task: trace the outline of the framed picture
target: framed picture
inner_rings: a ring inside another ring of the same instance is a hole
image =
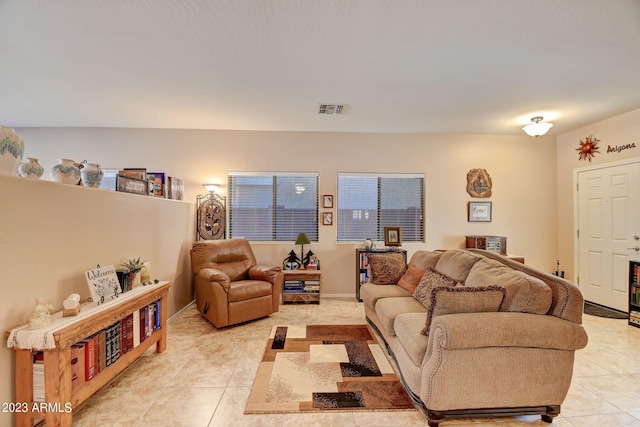
[[[323,195],[323,208],[333,208],[333,195]]]
[[[146,180],[133,178],[125,176],[118,174],[116,177],[116,191],[131,193],[137,194],[148,195],[148,181]]]
[[[401,246],[402,242],[401,227],[397,226],[390,227],[384,226],[384,238],[385,246]]]
[[[469,202],[468,207],[468,222],[491,222],[492,212],[492,202]]]
[[[331,212],[323,212],[322,215],[322,224],[325,225],[332,225],[333,221],[333,213]]]

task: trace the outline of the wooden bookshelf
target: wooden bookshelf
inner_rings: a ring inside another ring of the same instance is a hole
[[[170,281],[144,287],[140,291],[133,290],[131,295],[123,294],[123,301],[109,303],[109,307],[94,314],[80,318],[54,331],[55,349],[29,348],[31,349],[13,348],[15,355],[15,391],[16,403],[27,411],[16,411],[16,427],[33,426],[36,419],[45,420],[47,426],[72,426],[73,412],[85,401],[113,379],[155,344],[157,353],[163,352],[166,347],[167,297],[171,285]],[[71,385],[72,380],[71,365],[71,347],[78,342],[104,329],[134,312],[160,300],[160,328],[154,331],[138,345],[126,353],[121,355],[119,359],[73,391]],[[46,411],[37,411],[42,404],[33,402],[33,351],[44,351],[44,372]]]
[[[640,328],[640,261],[629,261],[629,306],[628,323],[630,326],[634,326]]]

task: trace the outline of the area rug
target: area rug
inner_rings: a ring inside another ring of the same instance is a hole
[[[584,313],[587,314],[605,318],[624,319],[628,319],[628,315],[627,313],[616,310],[586,301],[585,300],[584,307]]]
[[[260,413],[281,413],[366,410],[371,411],[406,410],[414,409],[412,402],[367,325],[302,325],[298,326],[275,326],[272,330],[245,409],[245,414]]]

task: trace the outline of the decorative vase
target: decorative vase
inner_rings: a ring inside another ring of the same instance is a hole
[[[0,174],[17,176],[18,168],[21,162],[24,151],[24,141],[12,128],[0,126]]]
[[[44,172],[44,168],[38,163],[38,159],[34,158],[27,157],[27,162],[19,164],[18,171],[21,176],[26,178],[35,179],[40,179]]]
[[[374,247],[374,243],[372,239],[368,238],[365,241],[365,250],[367,251],[371,251]]]
[[[130,289],[138,288],[141,284],[141,273],[142,272],[139,271],[135,272],[130,272]]]
[[[83,185],[87,187],[95,188],[99,187],[102,181],[104,174],[99,165],[95,163],[86,163],[80,171]]]
[[[51,170],[51,177],[54,181],[67,184],[75,185],[79,183],[80,179],[80,169],[74,165],[74,161],[69,159],[59,159],[59,164],[53,166]]]

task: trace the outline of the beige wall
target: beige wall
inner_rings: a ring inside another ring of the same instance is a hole
[[[46,170],[44,179],[49,179],[48,171],[61,157],[96,162],[107,168],[140,167],[184,178],[186,200],[193,201],[205,182],[219,182],[226,193],[227,171],[316,171],[320,173],[320,194],[336,194],[336,173],[341,172],[406,172],[426,174],[426,243],[404,244],[410,255],[417,249],[462,248],[466,234],[507,235],[509,253],[525,256],[528,264],[549,271],[553,269],[557,255],[556,148],[554,138],[519,136],[267,132],[80,128],[26,128],[16,130],[26,141],[25,157],[37,157]],[[2,259],[4,264],[2,285],[2,324],[6,329],[27,319],[36,296],[44,296],[59,306],[68,293],[86,288],[80,274],[95,263],[117,262],[121,256],[142,256],[152,260],[154,272],[168,278],[177,270],[179,275],[188,269],[188,247],[193,236],[193,204],[151,199],[127,194],[97,194],[104,191],[72,187],[65,188],[55,183],[33,183],[19,178],[4,178],[15,181],[8,192],[3,181],[0,190],[3,211],[11,204],[11,221],[7,221],[3,212],[0,238]],[[337,243],[335,226],[320,226],[319,242],[309,246],[321,259],[324,295],[354,296],[355,261],[354,250],[363,242]],[[489,223],[467,223],[467,202],[473,200],[466,192],[466,173],[473,168],[486,168],[493,179],[493,221]],[[279,263],[295,245],[258,243],[254,246],[258,262]],[[60,196],[69,201],[68,219],[62,219],[51,207],[59,204]],[[3,401],[10,401],[11,385],[5,379],[0,392]],[[4,350],[0,362],[4,372],[11,367],[10,351]],[[185,304],[188,298],[180,298],[175,307]],[[107,240],[106,248],[98,242]],[[116,205],[115,217],[110,211]]]
[[[108,191],[0,175],[0,269],[1,273],[0,329],[5,331],[28,321],[37,297],[42,297],[57,310],[62,309],[62,302],[70,293],[78,292],[84,299],[90,295],[83,273],[97,265],[119,264],[122,258],[140,257],[151,262],[152,278],[174,281],[169,296],[168,310],[171,315],[189,303],[193,298],[189,264],[187,260],[193,234],[194,203],[165,200]],[[5,345],[0,353],[0,402],[13,402],[13,356]],[[11,414],[1,413],[0,425],[11,425]]]
[[[566,272],[566,277],[575,281],[575,258],[574,244],[576,229],[574,222],[574,199],[575,193],[574,170],[632,159],[637,159],[640,163],[640,109],[599,122],[595,123],[557,137],[558,217],[558,249],[562,267]],[[590,134],[599,140],[599,151],[591,161],[579,160],[577,149],[580,141],[586,139]],[[614,151],[608,152],[608,147],[624,146],[628,144],[635,144],[635,148],[629,148],[618,152]]]

